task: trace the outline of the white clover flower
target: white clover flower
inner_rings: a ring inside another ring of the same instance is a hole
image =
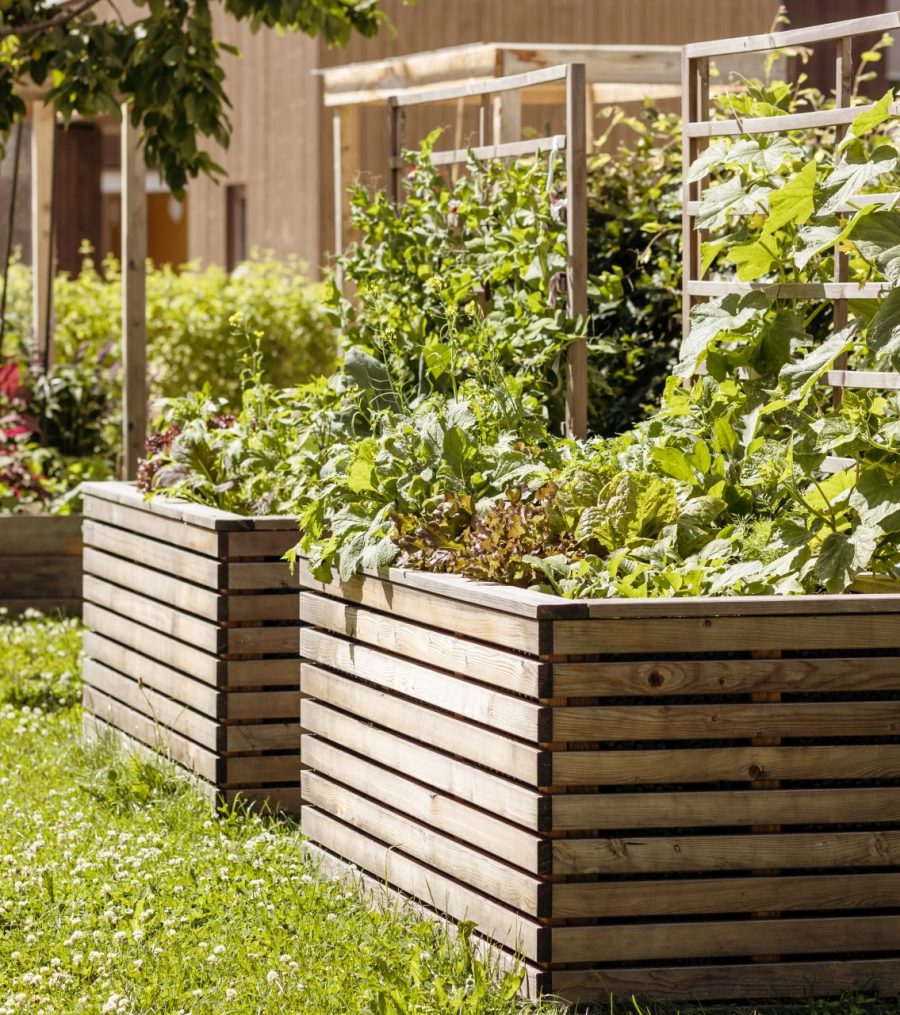
[[[228,1000],[234,1000],[237,996],[237,990],[231,987],[230,987],[225,990],[225,998]]]
[[[269,970],[266,975],[267,982],[271,985],[280,982],[280,978],[279,973],[275,970]]]

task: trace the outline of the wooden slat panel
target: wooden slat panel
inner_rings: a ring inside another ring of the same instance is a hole
[[[873,109],[871,104],[849,108],[836,108],[765,117],[751,117],[740,119],[705,120],[686,124],[685,131],[688,137],[710,137],[754,135],[795,130],[804,130],[830,126],[850,124],[860,113]],[[900,105],[895,103],[890,108],[891,115],[896,115],[900,110]]]
[[[483,892],[497,901],[513,907],[533,916],[540,916],[546,907],[546,887],[537,879],[441,834],[310,771],[304,771],[300,780],[304,799],[320,810],[389,845],[400,847],[411,856],[457,878],[470,887]]]
[[[286,754],[243,757],[233,757],[226,759],[223,785],[234,788],[243,784],[266,783],[293,783],[299,788],[299,783],[301,771],[300,756],[297,750]]]
[[[212,751],[221,751],[222,728],[216,720],[186,707],[185,705],[122,675],[94,659],[86,659],[84,665],[85,683],[118,701],[160,725],[167,727]]]
[[[311,841],[386,880],[391,884],[421,900],[426,900],[439,911],[457,918],[475,921],[481,931],[503,945],[518,951],[526,958],[538,959],[546,948],[547,932],[534,921],[516,914],[468,887],[411,859],[340,822],[315,807],[305,806],[303,812],[303,832]]]
[[[493,814],[533,830],[542,828],[541,799],[537,793],[511,781],[478,768],[452,756],[435,751],[336,711],[316,701],[304,699],[301,708],[302,724],[305,730],[400,772],[415,774],[416,778],[453,796],[473,803],[489,806]],[[304,751],[312,740],[303,740]]]
[[[900,995],[900,958],[815,962],[749,963],[723,966],[719,965],[572,970],[553,972],[551,983],[553,993],[570,1000],[645,995],[661,1000],[690,998],[697,1001],[725,999],[837,997],[846,994],[875,992],[885,997]]]
[[[448,632],[537,655],[541,652],[540,625],[536,620],[485,609],[459,601],[368,576],[357,575],[348,582],[321,583],[310,574],[306,560],[297,560],[297,572],[301,587],[415,622],[427,617],[429,625]]]
[[[303,800],[299,787],[289,787],[276,785],[259,789],[251,787],[231,789],[223,789],[219,795],[222,801],[230,806],[240,802],[250,803],[255,810],[265,813],[282,811],[290,815],[295,815],[301,813]]]
[[[299,722],[300,706],[300,691],[267,691],[259,690],[251,692],[231,692],[224,695],[225,718],[230,721],[245,720],[259,720],[288,719]]]
[[[900,701],[840,702],[692,705],[645,705],[554,708],[552,741],[619,741],[785,737],[823,738],[896,736],[900,729]]]
[[[111,669],[135,681],[153,688],[211,718],[217,718],[224,708],[223,695],[212,686],[193,679],[183,672],[171,668],[155,660],[139,654],[92,631],[86,631],[84,635],[84,648],[85,656],[96,660]],[[91,679],[86,671],[85,680]]]
[[[301,592],[300,603],[304,623],[350,637],[363,643],[409,657],[420,663],[431,664],[507,690],[537,698],[541,696],[542,664],[507,651],[457,637],[448,633],[405,621],[391,615],[378,613],[309,592]],[[430,619],[424,614],[420,619],[424,622]]]
[[[691,652],[751,651],[759,645],[761,636],[771,650],[805,650],[809,651],[900,648],[900,624],[896,615],[887,613],[848,617],[844,616],[768,617],[763,630],[759,621],[751,617],[657,619],[651,622],[622,620],[596,621],[554,621],[554,653],[561,654],[667,653],[676,645],[690,646]]]
[[[87,546],[84,552],[84,572],[125,588],[139,588],[146,594],[184,613],[197,615],[214,621],[224,619],[225,599],[215,591],[201,588],[176,576],[142,567],[139,563],[111,555]]]
[[[299,598],[295,589],[287,592],[268,594],[252,593],[248,594],[230,593],[223,597],[223,619],[232,622],[261,621],[297,621],[299,617]]]
[[[460,678],[418,665],[402,658],[381,652],[355,642],[333,636],[309,627],[303,627],[300,633],[300,652],[302,657],[416,699],[424,704],[435,706],[484,724],[509,735],[536,742],[551,738],[539,736],[542,717],[549,719],[549,712],[533,703],[485,688]]]
[[[223,664],[216,656],[201,651],[102,608],[88,601],[84,606],[84,624],[105,637],[124,645],[152,659],[156,659],[201,681],[216,686],[220,683]]]
[[[775,690],[786,693],[900,690],[900,662],[894,657],[714,660],[672,660],[588,663],[553,663],[553,695],[560,697],[643,696],[725,694],[745,694]]]
[[[845,595],[810,594],[791,596],[777,595],[706,597],[580,600],[571,602],[573,606],[583,607],[588,618],[595,619],[632,619],[691,617],[716,618],[731,617],[788,616],[793,618],[839,614],[862,615],[868,613],[900,612],[900,595]],[[856,463],[853,459],[846,459],[852,465]]]
[[[554,753],[552,761],[553,785],[659,784],[770,779],[801,780],[900,779],[900,744],[867,744],[840,747],[822,746],[787,747],[737,747],[667,750],[573,751]]]
[[[607,829],[644,829],[745,826],[772,824],[787,825],[878,822],[900,822],[900,787],[854,787],[843,789],[781,789],[764,793],[749,790],[694,792],[586,794],[553,795],[551,827],[556,831]]]
[[[221,555],[224,540],[214,530],[192,525],[155,514],[143,506],[136,508],[96,498],[88,498],[85,502],[85,516],[95,522],[121,529],[139,535],[218,559]]]
[[[424,706],[412,703],[303,662],[301,666],[301,694],[327,703],[396,732],[457,755],[535,787],[542,784],[540,777],[546,754],[537,749],[483,729],[462,720],[439,714]],[[305,703],[301,706],[304,713],[307,707]],[[549,777],[542,781],[549,784]]]
[[[751,913],[762,911],[794,911],[872,909],[900,907],[900,873],[834,875],[804,875],[788,877],[754,877],[689,880],[654,880],[555,884],[553,888],[553,917],[560,918],[679,916],[706,914]]]
[[[232,591],[257,590],[264,591],[273,591],[281,589],[298,589],[298,580],[296,575],[291,575],[289,564],[283,561],[271,561],[259,563],[227,563],[224,587]]]
[[[0,557],[19,557],[36,555],[61,556],[79,556],[82,551],[82,517],[78,515],[67,516],[53,515],[4,515],[0,520]]]
[[[219,763],[216,755],[177,733],[162,727],[152,719],[101,693],[95,687],[85,686],[83,700],[86,713],[97,717],[106,724],[131,736],[183,765],[203,778],[214,783],[218,779]]]
[[[224,665],[224,681],[228,688],[270,686],[278,686],[285,685],[293,687],[299,686],[300,666],[299,658],[283,659],[228,660]]]
[[[85,518],[84,537],[86,545],[123,558],[179,577],[211,589],[217,589],[226,587],[226,566],[210,558],[122,530],[112,528]]]
[[[314,736],[307,736],[303,742],[303,763],[309,769],[360,792],[375,797],[377,801],[442,832],[446,833],[534,874],[549,873],[549,844],[545,840],[475,808],[340,749]]]
[[[298,713],[296,721],[284,723],[267,723],[243,725],[231,725],[224,727],[225,744],[223,749],[227,752],[260,751],[287,751],[300,749],[301,743],[301,731]]]
[[[900,831],[856,832],[829,832],[822,833],[641,837],[574,839],[555,840],[553,846],[553,874],[624,874],[684,871],[721,871],[734,870],[885,866],[896,865],[900,859]]]
[[[652,924],[554,928],[552,942],[552,961],[557,962],[608,962],[702,957],[707,958],[748,956],[771,953],[787,955],[824,953],[890,951],[900,948],[900,916],[867,916],[861,917],[767,920],[738,920],[725,922]]]
[[[91,575],[85,575],[83,587],[85,601],[124,616],[129,620],[157,632],[190,644],[194,647],[205,652],[216,654],[224,651],[226,646],[226,632],[215,624],[204,621],[165,603],[153,600],[118,586],[110,584]]]

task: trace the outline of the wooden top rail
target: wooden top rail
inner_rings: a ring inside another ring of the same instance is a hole
[[[687,291],[690,296],[724,296],[732,293],[745,294],[756,291],[761,291],[771,298],[780,299],[877,299],[887,295],[893,287],[888,281],[863,284],[854,282],[816,283],[744,283],[730,280],[724,281],[702,281],[692,280],[687,283]]]
[[[469,97],[498,94],[510,91],[514,91],[555,81],[563,81],[567,78],[568,64],[547,68],[490,80],[469,82],[441,87],[409,90],[388,97],[389,104],[400,107],[407,107],[437,102],[443,102]]]
[[[567,143],[566,135],[553,135],[524,141],[435,152],[430,156],[431,163],[436,166],[466,163],[470,157],[480,160],[492,159],[497,160],[522,158],[553,150],[564,151]],[[390,161],[391,168],[403,168],[408,162],[403,156],[393,156]]]
[[[686,58],[709,57],[778,50],[790,47],[807,45],[878,32],[889,32],[900,28],[900,12],[888,13],[827,24],[758,35],[694,43],[683,47]]]

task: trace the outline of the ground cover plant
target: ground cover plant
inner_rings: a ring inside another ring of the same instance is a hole
[[[122,380],[120,353],[121,288],[118,264],[108,257],[99,268],[87,257],[78,277],[59,276],[55,281],[54,364],[46,371],[33,361],[31,330],[31,272],[18,261],[11,263],[8,278],[9,294],[3,344],[4,366],[0,368],[0,511],[37,511],[65,514],[79,508],[77,488],[83,480],[112,478],[120,440],[119,410]],[[262,334],[259,368],[273,385],[287,386],[330,370],[334,361],[336,338],[322,306],[322,286],[309,284],[299,260],[279,261],[269,255],[256,254],[230,274],[219,267],[187,266],[178,273],[167,267],[147,271],[148,383],[152,400],[198,390],[234,409],[246,347],[245,332],[237,334],[231,322],[236,313],[251,330]]]

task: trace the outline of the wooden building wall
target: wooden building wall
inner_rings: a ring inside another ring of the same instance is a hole
[[[229,25],[226,36],[244,52],[243,60],[229,60],[226,88],[234,104],[235,133],[230,150],[221,157],[232,181],[247,185],[247,243],[272,248],[278,255],[297,253],[315,266],[325,263],[332,236],[332,143],[330,114],[321,108],[320,83],[311,73],[316,68],[480,41],[680,44],[684,42],[767,31],[779,6],[777,0],[617,0],[423,0],[409,8],[399,0],[386,0],[384,6],[394,26],[373,40],[356,39],[344,50],[328,50],[324,45],[297,36],[281,37],[267,31],[254,35]],[[225,188],[200,180],[191,185],[190,256],[225,263]],[[386,159],[386,120],[381,109],[364,118],[361,165],[380,174]]]

